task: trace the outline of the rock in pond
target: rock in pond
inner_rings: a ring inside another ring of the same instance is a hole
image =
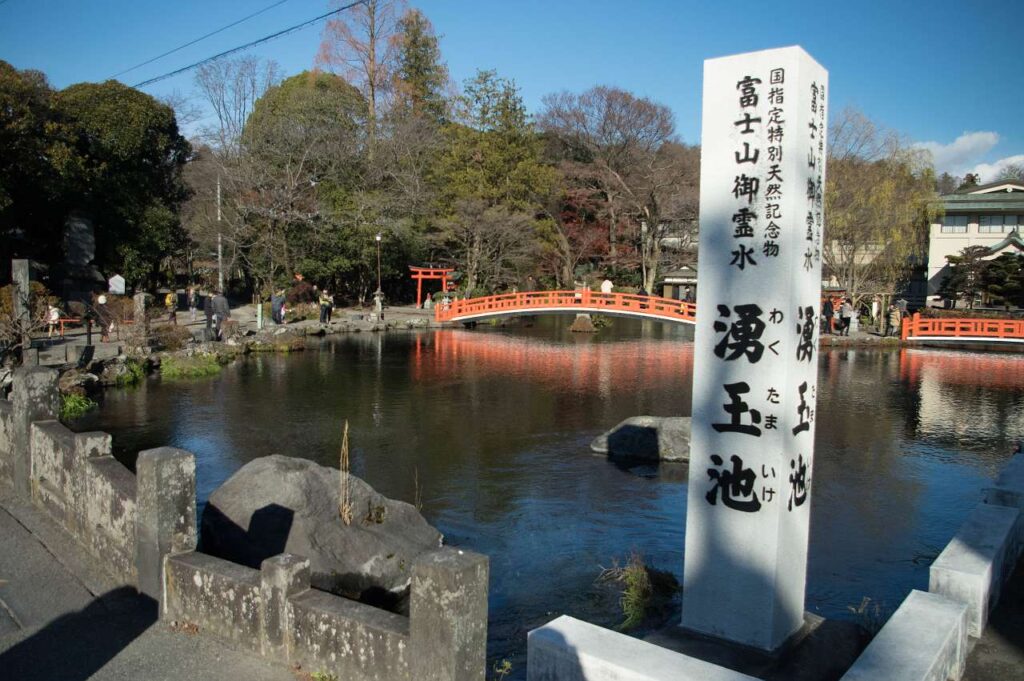
[[[685,462],[689,461],[691,424],[691,417],[671,417],[637,416],[626,419],[607,432],[594,439],[591,444],[591,450],[616,458]]]
[[[345,526],[339,514],[340,472],[304,459],[275,455],[248,462],[211,495],[202,517],[202,551],[256,569],[264,559],[286,552],[310,559],[312,587],[400,612],[406,611],[413,559],[422,553],[439,548],[443,536],[427,522],[412,505],[383,496],[359,478],[350,475],[352,522]]]

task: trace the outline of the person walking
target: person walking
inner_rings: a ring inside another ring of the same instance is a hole
[[[169,290],[165,297],[164,304],[168,314],[168,323],[175,325],[177,324],[176,320],[177,300],[175,291]]]
[[[834,309],[832,301],[830,297],[826,296],[822,305],[821,318],[821,332],[824,334],[831,334],[832,319],[834,315]]]
[[[214,319],[213,298],[208,292],[204,292],[203,310],[204,312],[206,322],[204,335],[205,341],[213,340],[213,323]]]
[[[222,331],[224,323],[230,319],[230,309],[228,301],[221,290],[218,290],[212,301],[212,308],[214,317],[215,331],[215,336],[218,341],[222,339]]]

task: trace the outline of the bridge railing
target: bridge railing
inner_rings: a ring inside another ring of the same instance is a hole
[[[904,340],[922,337],[930,337],[976,339],[1015,339],[1024,340],[1024,320],[968,318],[922,318],[920,313],[916,313],[904,320],[901,335]]]
[[[448,305],[438,304],[435,308],[435,320],[439,322],[458,320],[465,317],[509,313],[519,310],[526,312],[556,309],[560,311],[578,309],[582,312],[625,312],[689,322],[695,321],[696,304],[665,298],[623,293],[604,293],[585,290],[571,291],[538,291],[522,292],[451,301]]]

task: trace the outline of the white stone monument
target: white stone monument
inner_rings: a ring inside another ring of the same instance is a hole
[[[687,629],[763,650],[775,650],[803,625],[815,417],[825,161],[827,72],[798,46],[706,60],[704,74],[700,205],[699,294],[695,349],[691,458],[689,471],[682,624]]]

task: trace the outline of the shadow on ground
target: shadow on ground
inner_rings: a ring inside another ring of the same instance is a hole
[[[62,616],[39,629],[0,654],[0,668],[2,677],[22,681],[47,680],[84,681],[97,672],[157,621],[158,609],[155,601],[139,594],[132,588],[122,587],[98,597],[82,610]]]

